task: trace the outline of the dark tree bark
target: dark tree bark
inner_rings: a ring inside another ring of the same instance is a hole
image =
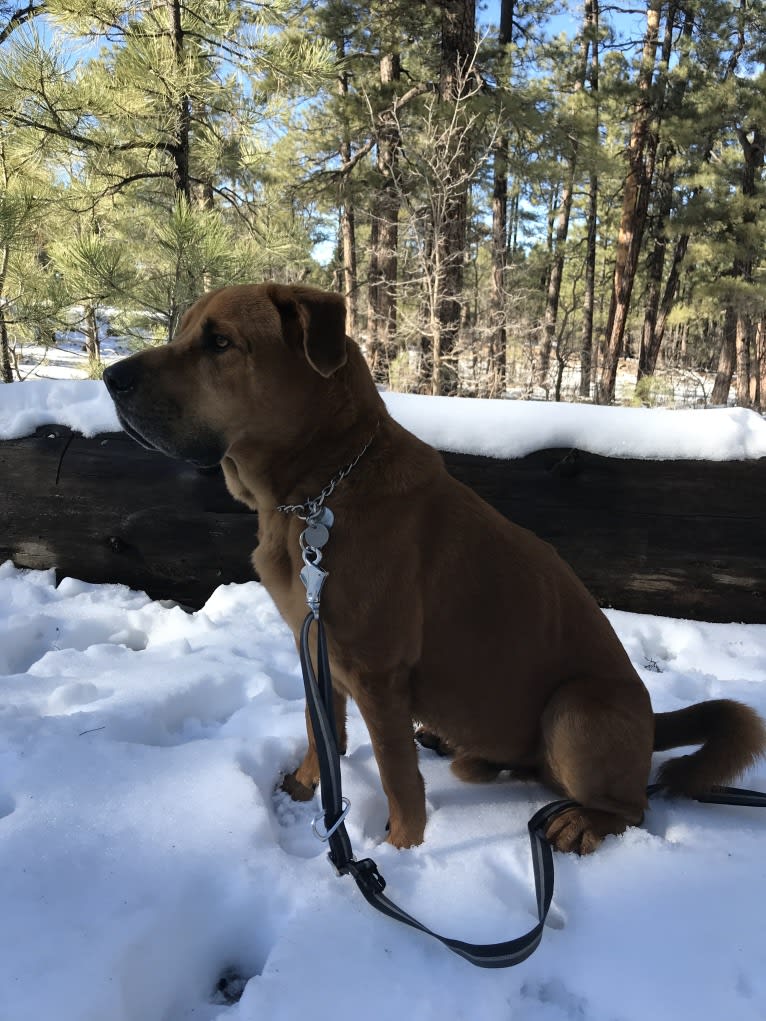
[[[751,402],[750,393],[750,326],[749,317],[739,309],[736,311],[735,344],[736,376],[736,404],[741,407],[750,407]]]
[[[589,177],[586,255],[584,273],[584,287],[581,346],[580,396],[590,398],[593,372],[593,334],[598,214],[598,175],[592,168]],[[585,10],[587,27],[590,37],[591,52],[588,82],[594,108],[593,115],[593,139],[597,151],[599,143],[599,106],[598,97],[599,75],[599,0],[586,0]]]
[[[647,257],[647,289],[638,364],[637,379],[654,374],[659,348],[657,329],[666,251],[668,243],[665,227],[672,207],[674,175],[670,169],[670,161],[669,156],[659,174],[657,190],[658,202],[652,227],[653,241],[652,247]]]
[[[464,254],[466,243],[468,180],[464,171],[467,154],[458,152],[452,164],[453,181],[448,189],[447,207],[435,238],[439,262],[444,268],[442,285],[438,300],[439,339],[433,362],[433,388],[436,393],[447,395],[458,393],[458,371],[454,360],[460,328]],[[441,0],[441,29],[440,96],[443,103],[453,105],[463,98],[467,83],[467,72],[475,49],[476,0]],[[458,136],[454,143],[460,144]]]
[[[663,333],[658,334],[662,285],[668,241],[666,230],[673,204],[675,180],[672,164],[673,148],[668,147],[659,170],[654,213],[650,223],[653,246],[647,258],[647,293],[639,356],[637,379],[654,373]],[[679,112],[688,86],[688,77],[680,76],[669,91],[663,114]],[[673,25],[669,18],[666,25],[662,56],[663,66],[668,67],[673,44]],[[685,12],[682,34],[684,45],[688,45],[693,32],[695,11],[688,7]]]
[[[178,99],[175,114],[174,136],[172,144],[168,147],[173,163],[172,179],[177,193],[183,196],[187,201],[191,201],[192,193],[190,173],[191,99],[185,92]],[[169,27],[177,69],[182,67],[184,59],[185,34],[182,23],[182,5],[180,0],[166,0],[169,22]]]
[[[11,358],[9,340],[6,321],[2,308],[0,306],[0,378],[5,383],[9,383],[13,382],[13,370]]]
[[[497,140],[493,149],[492,238],[492,268],[490,301],[491,329],[489,356],[490,382],[488,387],[490,396],[503,394],[506,384],[506,368],[507,336],[505,318],[505,293],[508,247],[508,159],[509,137],[504,131]],[[500,21],[498,40],[501,50],[505,50],[512,41],[515,0],[501,0]]]
[[[380,62],[380,79],[385,106],[376,121],[377,169],[381,180],[371,208],[371,231],[368,279],[368,337],[373,374],[378,382],[387,383],[389,365],[396,352],[397,309],[396,290],[398,271],[398,222],[401,198],[394,178],[401,142],[394,101],[393,89],[401,76],[400,60],[397,51],[382,55]]]
[[[44,1],[39,3],[30,3],[24,7],[20,7],[12,12],[5,23],[0,29],[0,44],[6,41],[14,31],[22,26],[38,15],[45,12],[47,5]]]
[[[766,138],[759,124],[749,132],[742,126],[737,131],[743,154],[742,193],[746,200],[752,200],[757,196],[766,150]],[[737,379],[736,396],[737,406],[750,407],[750,352],[751,334],[749,317],[739,301],[731,310],[736,320],[735,342]],[[747,284],[753,284],[756,255],[749,237],[749,230],[756,221],[758,214],[752,202],[748,202],[745,206],[743,217],[742,253],[735,259],[734,275],[739,277]]]
[[[90,304],[87,309],[84,334],[85,332],[86,352],[88,357],[89,365],[91,369],[98,365],[101,359],[100,342],[98,332],[98,323],[95,309]]]
[[[751,402],[753,408],[762,412],[766,409],[766,315],[760,317],[756,326],[754,344],[754,369],[751,379]]]
[[[656,102],[651,93],[663,0],[650,0],[647,10],[647,25],[637,83],[638,96],[629,144],[626,153],[628,169],[624,187],[621,217],[617,241],[611,300],[605,335],[604,355],[597,395],[598,403],[610,404],[614,396],[618,361],[621,356],[625,329],[649,204],[657,142],[656,133],[651,131]],[[667,16],[670,22],[676,7],[672,4]]]
[[[711,403],[716,406],[721,405],[726,405],[736,362],[736,313],[730,308],[726,311],[723,329],[722,342],[716,377],[711,397]]]
[[[346,299],[348,329],[352,336],[356,336],[358,315],[357,286],[357,265],[355,208],[348,175],[342,174],[339,178],[341,252],[344,294]],[[340,144],[340,155],[344,164],[351,160],[351,145],[347,120],[344,114],[342,120],[342,136]],[[344,70],[338,76],[337,91],[342,100],[349,94],[349,74]],[[345,39],[341,32],[336,41],[337,55],[342,60],[345,55]]]

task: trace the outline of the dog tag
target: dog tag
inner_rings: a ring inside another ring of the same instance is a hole
[[[334,524],[334,515],[328,506],[323,506],[320,511],[315,520],[329,529]]]
[[[302,539],[305,546],[321,549],[327,542],[329,538],[329,530],[327,526],[319,521],[314,521],[309,524],[302,534]]]

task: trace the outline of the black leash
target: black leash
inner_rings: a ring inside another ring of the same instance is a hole
[[[320,771],[320,793],[325,831],[320,833],[315,823],[315,833],[329,844],[329,859],[339,876],[350,874],[365,898],[373,907],[392,918],[433,937],[457,954],[478,967],[501,968],[519,964],[532,954],[540,942],[554,890],[553,852],[544,834],[550,821],[578,803],[571,800],[559,800],[544,806],[529,820],[528,827],[532,854],[538,923],[524,935],[504,942],[491,944],[472,944],[438,934],[414,918],[383,894],[386,884],[373,859],[355,860],[344,822],[350,804],[342,795],[340,765],[327,644],[324,627],[317,614],[310,612],[305,619],[301,630],[300,655],[307,704],[315,739]],[[766,808],[766,793],[719,786],[695,799],[701,802]],[[309,649],[309,634],[313,621],[317,626],[317,670],[315,674]],[[650,797],[662,791],[662,785],[652,784],[646,790]]]

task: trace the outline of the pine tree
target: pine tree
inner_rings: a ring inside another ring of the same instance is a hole
[[[236,278],[295,250],[289,239],[303,235],[304,254],[311,244],[301,224],[296,226],[280,195],[279,230],[267,223],[268,158],[257,136],[265,110],[276,116],[279,103],[293,90],[326,81],[330,74],[329,49],[320,41],[305,42],[290,26],[291,3],[281,0],[266,9],[247,4],[119,2],[112,0],[55,0],[39,7],[55,31],[39,37],[27,30],[13,32],[0,75],[0,121],[13,131],[24,131],[56,151],[48,166],[75,224],[66,241],[56,245],[56,264],[72,303],[85,305],[86,328],[95,343],[93,302],[118,305],[131,315],[172,332],[181,310],[204,289]],[[109,257],[119,246],[133,257],[132,275],[116,271]],[[87,45],[85,61],[78,63],[65,56],[67,40]]]

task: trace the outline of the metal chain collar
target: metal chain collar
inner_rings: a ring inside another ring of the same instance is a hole
[[[349,475],[359,462],[372,443],[377,433],[379,422],[373,433],[355,459],[340,470],[336,476],[327,484],[316,498],[307,500],[299,504],[283,504],[276,507],[279,512],[293,514],[306,521],[317,516],[321,510],[327,498],[332,494],[339,483]]]

